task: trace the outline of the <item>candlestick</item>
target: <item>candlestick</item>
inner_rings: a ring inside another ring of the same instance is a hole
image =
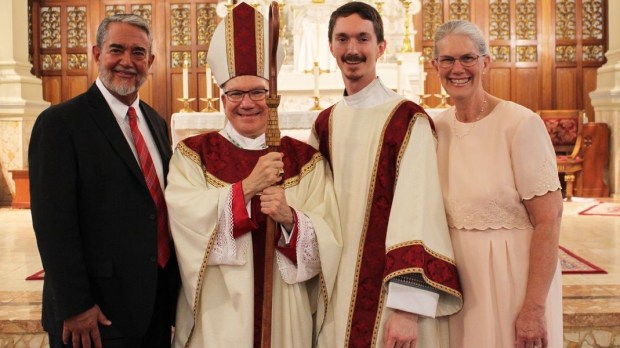
[[[189,103],[195,100],[195,98],[178,98],[176,99],[182,102],[183,102],[183,108],[178,112],[183,113],[191,113],[195,112],[189,105]]]
[[[312,70],[304,70],[304,73],[312,73],[314,80],[314,92],[313,90],[314,106],[309,110],[322,110],[319,101],[320,97],[319,92],[319,76],[324,73],[328,73],[330,71],[327,69],[320,69],[319,61],[315,59]]]
[[[402,61],[400,57],[399,58],[398,56],[396,66],[397,64],[397,73],[396,71],[397,77],[397,93],[401,95],[403,94],[402,83]]]
[[[183,99],[188,99],[188,78],[189,80],[188,73],[188,61],[186,60],[184,60],[183,65],[183,71],[182,75],[183,79]]]
[[[411,52],[413,51],[410,38],[410,33],[409,28],[410,24],[409,11],[409,6],[411,5],[411,1],[409,0],[401,0],[402,5],[403,3],[404,11],[404,32],[403,45],[401,49],[401,52],[406,53]]]
[[[207,106],[201,110],[201,112],[208,113],[214,113],[220,111],[213,107],[213,103],[219,99],[217,98],[200,98],[200,100],[205,101],[207,102]]]
[[[417,96],[419,96],[419,105],[423,108],[429,108],[429,107],[426,103],[426,99],[431,96],[429,94],[425,94],[421,93]]]
[[[208,64],[206,64],[206,98],[211,98],[212,96],[212,84],[213,82],[211,70]]]
[[[376,8],[378,13],[380,14],[378,15],[382,15],[382,5],[385,3],[382,1],[375,1]]]
[[[434,94],[434,96],[440,99],[440,104],[434,107],[437,108],[449,108],[450,106],[447,102],[447,98],[448,100],[449,96],[446,92],[446,94],[442,93],[443,94]],[[443,90],[443,87],[442,88]]]
[[[420,56],[419,61],[419,75],[420,73],[419,82],[419,94],[425,94],[425,74],[426,76],[425,69],[425,62],[426,60],[424,56]]]
[[[316,97],[319,97],[319,78],[320,70],[318,61],[315,61],[314,64],[313,68],[314,86],[314,94],[312,94]]]
[[[319,24],[317,21],[315,30],[316,32],[316,38],[315,57],[315,64],[318,64],[318,62],[320,59],[320,29]]]

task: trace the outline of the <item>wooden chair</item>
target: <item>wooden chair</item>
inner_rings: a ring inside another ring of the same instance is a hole
[[[580,174],[583,169],[583,158],[581,157],[582,135],[582,118],[585,112],[582,110],[538,110],[537,113],[542,119],[547,129],[556,153],[557,168],[559,173],[564,174],[564,179],[566,183],[566,200],[571,201],[573,194],[574,183],[576,178]]]

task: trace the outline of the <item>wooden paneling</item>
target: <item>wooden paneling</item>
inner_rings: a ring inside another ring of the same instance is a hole
[[[539,110],[540,88],[540,82],[538,79],[538,72],[536,68],[522,68],[520,69],[515,69],[515,93],[511,94],[515,96],[514,101],[532,110]]]
[[[183,103],[177,100],[183,97],[183,80],[182,73],[171,73],[170,76],[170,90],[172,94],[173,99],[172,100],[172,111],[173,113],[177,112],[183,108]],[[188,93],[190,97],[192,94],[192,89],[191,76],[189,76],[189,86]]]
[[[609,142],[610,130],[606,123],[591,123],[584,124],[582,132],[583,142],[582,147],[583,169],[578,186],[579,191],[575,192],[580,196],[587,197],[605,197],[609,196],[609,188],[606,181],[605,175],[609,162]]]
[[[502,99],[511,100],[511,72],[509,68],[496,68],[489,70],[489,76],[487,80],[488,85],[487,90],[492,94]]]
[[[78,95],[82,93],[89,88],[87,76],[68,76],[67,78],[69,86],[69,95],[74,96]]]
[[[556,104],[553,109],[579,109],[576,96],[578,87],[577,82],[577,68],[556,68],[556,77],[555,94]]]
[[[594,112],[589,95],[589,93],[596,89],[597,81],[597,68],[592,68],[588,67],[583,69],[583,85],[582,89],[583,93],[583,99],[585,103],[585,108],[588,118],[590,122],[594,122]]]
[[[158,93],[158,92],[155,88],[154,90],[153,82],[153,78],[152,74],[149,74],[148,78],[145,82],[140,89],[139,93],[140,99],[152,106],[158,98],[154,98],[154,94]]]
[[[42,78],[43,96],[44,100],[48,101],[52,104],[56,104],[62,102],[61,94],[62,90],[61,85],[62,87],[62,81],[60,76],[46,76]]]

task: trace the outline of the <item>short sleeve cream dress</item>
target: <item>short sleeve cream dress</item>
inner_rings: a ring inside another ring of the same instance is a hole
[[[524,299],[528,276],[530,244],[533,228],[522,201],[560,189],[554,151],[543,123],[531,110],[509,101],[501,101],[486,118],[472,123],[462,123],[455,119],[455,107],[450,108],[434,118],[438,137],[438,165],[447,217],[464,298],[463,310],[450,318],[450,346],[454,348],[485,347],[492,348],[513,347],[515,340],[514,323]],[[559,261],[547,300],[546,313],[549,347],[562,347],[562,314],[561,271]]]

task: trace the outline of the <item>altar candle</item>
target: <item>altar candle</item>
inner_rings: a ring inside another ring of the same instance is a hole
[[[440,84],[441,95],[445,95],[443,96],[447,95],[447,93],[443,86],[443,84]]]
[[[188,99],[188,61],[186,60],[184,60],[183,67],[183,99]]]
[[[212,77],[211,70],[208,64],[206,66],[206,98],[212,98]]]
[[[314,95],[315,97],[319,97],[319,64],[317,60],[316,62],[315,60],[313,69],[314,83]]]
[[[424,65],[424,61],[422,58],[420,61],[419,68],[419,72],[420,76],[419,79],[420,83],[419,88],[419,94],[425,94],[425,89],[424,91],[425,85],[425,76]]]
[[[402,95],[403,94],[402,83],[402,61],[399,57],[397,60],[397,68],[396,72],[397,76],[397,93]]]

